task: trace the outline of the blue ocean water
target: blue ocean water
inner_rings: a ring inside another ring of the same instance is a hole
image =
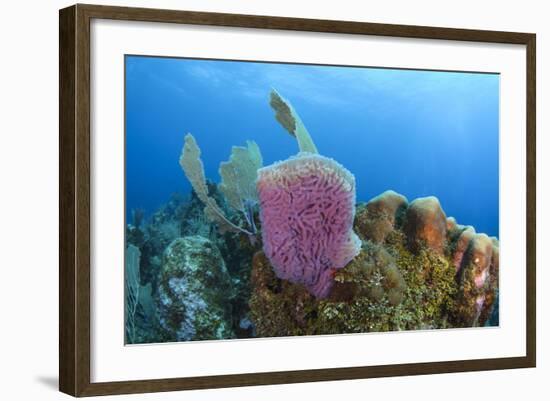
[[[433,195],[438,197],[447,216],[454,216],[460,224],[475,226],[476,231],[498,236],[499,228],[499,74],[490,74],[323,66],[126,56],[126,199],[127,219],[131,219],[131,209],[140,208],[150,215],[174,193],[188,194],[191,188],[178,163],[185,133],[192,132],[201,148],[206,177],[219,183],[218,165],[228,159],[232,145],[244,145],[246,140],[255,140],[261,149],[265,166],[298,153],[297,142],[277,122],[269,105],[269,93],[273,87],[294,106],[322,154],[334,158],[356,176],[357,202],[365,202],[388,189],[401,193],[409,199]]]

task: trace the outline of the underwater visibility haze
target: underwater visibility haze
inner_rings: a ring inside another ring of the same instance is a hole
[[[125,263],[126,343],[140,343],[489,326],[498,324],[499,212],[499,74],[495,74],[132,56],[125,56],[126,156],[126,259]]]

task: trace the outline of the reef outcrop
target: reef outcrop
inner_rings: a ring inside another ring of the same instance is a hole
[[[171,341],[217,339],[234,337],[231,327],[231,300],[234,296],[231,280],[219,250],[213,242],[206,238],[199,236],[189,236],[175,239],[165,250],[159,280],[157,295],[157,307],[160,324],[166,333],[166,340]]]
[[[498,272],[499,264],[498,239],[475,233],[473,228],[460,225],[451,217],[447,218],[437,198],[433,197],[415,199],[409,204],[405,197],[388,190],[365,204],[358,205],[353,227],[363,242],[359,254],[344,267],[332,272],[333,286],[323,299],[316,298],[302,283],[286,280],[277,274],[277,270],[263,252],[257,252],[253,258],[251,282],[250,317],[258,336],[282,336],[349,333],[481,326],[498,324],[498,312],[494,306],[498,301]]]

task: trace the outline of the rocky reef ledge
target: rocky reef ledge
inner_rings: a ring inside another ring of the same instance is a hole
[[[251,279],[250,318],[255,327],[256,336],[286,336],[468,327],[498,325],[498,291],[499,243],[497,238],[474,232],[474,227],[459,225],[454,218],[446,216],[437,198],[433,197],[419,198],[409,203],[405,197],[393,191],[387,191],[365,204],[358,205],[353,228],[362,241],[360,253],[342,269],[334,271],[334,287],[326,299],[316,299],[304,286],[277,278],[271,265],[261,250],[253,256]]]

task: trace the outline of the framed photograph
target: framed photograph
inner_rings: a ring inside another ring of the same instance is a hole
[[[85,396],[534,367],[536,362],[535,263],[535,34],[260,16],[79,5],[60,10],[60,390],[74,396]]]

